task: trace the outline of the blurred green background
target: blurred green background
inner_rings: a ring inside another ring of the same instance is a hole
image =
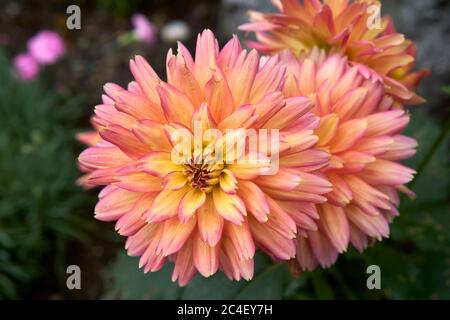
[[[181,288],[170,281],[171,266],[167,265],[161,272],[145,275],[137,267],[139,259],[126,256],[124,240],[114,233],[113,225],[94,220],[93,213],[97,190],[86,192],[74,184],[79,174],[75,159],[83,147],[74,139],[75,133],[89,128],[88,117],[99,100],[104,82],[116,82],[124,86],[132,78],[127,66],[129,58],[137,54],[145,55],[158,72],[163,75],[165,55],[171,44],[161,41],[153,48],[136,43],[122,47],[116,38],[130,30],[130,14],[137,12],[145,13],[159,28],[172,19],[185,19],[194,35],[207,26],[217,32],[222,43],[231,35],[216,13],[227,5],[216,1],[173,1],[169,5],[162,1],[78,1],[82,11],[82,30],[70,31],[65,28],[65,9],[72,1],[50,1],[44,6],[38,1],[0,1],[0,10],[6,13],[0,24],[0,180],[0,299],[30,298],[35,299],[114,299],[382,299],[450,299],[450,230],[449,101],[441,77],[425,79],[429,87],[439,87],[442,99],[433,98],[433,104],[411,108],[412,121],[406,133],[420,141],[419,153],[407,163],[420,172],[410,187],[418,194],[417,200],[403,199],[400,210],[401,214],[393,223],[391,238],[375,245],[361,254],[352,249],[340,257],[337,264],[331,268],[303,274],[296,278],[290,276],[285,265],[275,264],[262,254],[257,254],[255,278],[250,282],[230,282],[221,273],[206,280],[198,276],[187,287]],[[11,60],[14,55],[24,50],[27,39],[42,28],[57,30],[64,38],[68,47],[66,57],[56,65],[46,68],[37,80],[27,83],[19,82],[11,73]],[[66,286],[66,267],[72,264],[79,265],[82,271],[82,290],[68,290]],[[381,267],[381,290],[368,290],[366,268],[374,264]],[[193,35],[186,43],[192,50],[195,39]]]

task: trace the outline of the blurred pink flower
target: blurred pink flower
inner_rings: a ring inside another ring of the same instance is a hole
[[[134,14],[131,21],[134,27],[134,33],[136,38],[140,41],[145,43],[149,45],[153,45],[156,41],[157,37],[157,30],[155,26],[149,21],[145,15],[141,14]]]
[[[14,59],[14,68],[17,75],[21,80],[28,81],[32,80],[38,75],[39,71],[39,66],[37,62],[31,55],[26,53],[24,53],[17,55]]]
[[[65,52],[65,45],[63,39],[56,33],[52,31],[45,30],[40,32],[33,37],[29,40],[27,45],[29,52],[33,57],[39,64],[47,65],[55,63]]]

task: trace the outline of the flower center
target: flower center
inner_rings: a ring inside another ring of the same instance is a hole
[[[223,164],[211,164],[204,162],[197,163],[192,160],[184,165],[184,173],[187,177],[188,182],[190,183],[193,188],[198,188],[204,192],[208,192],[212,191],[214,185],[219,184],[219,178],[224,166]]]

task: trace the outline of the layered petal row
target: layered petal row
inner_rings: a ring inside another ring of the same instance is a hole
[[[404,186],[413,179],[415,171],[399,163],[415,154],[417,145],[416,141],[401,134],[409,122],[409,115],[403,110],[396,109],[393,98],[386,94],[382,80],[375,77],[366,78],[358,72],[358,67],[349,63],[347,58],[337,54],[328,57],[323,54],[315,55],[299,60],[290,52],[283,52],[282,59],[288,67],[287,78],[283,90],[286,96],[308,96],[315,100],[315,105],[312,110],[315,115],[320,117],[320,124],[314,132],[318,139],[317,148],[331,155],[329,165],[321,170],[334,189],[325,195],[328,202],[314,205],[315,214],[311,216],[317,226],[317,230],[301,227],[297,233],[305,235],[298,238],[296,259],[302,270],[313,270],[317,265],[328,267],[335,262],[339,254],[347,250],[350,243],[361,252],[374,239],[380,240],[389,236],[389,224],[398,213],[399,191],[412,193]]]

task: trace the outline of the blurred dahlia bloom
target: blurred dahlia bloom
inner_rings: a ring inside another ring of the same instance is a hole
[[[14,71],[19,78],[24,81],[30,81],[34,79],[38,75],[39,71],[39,66],[35,59],[29,54],[22,53],[17,55],[14,59],[13,63],[14,67]]]
[[[151,23],[145,15],[141,14],[134,14],[131,19],[134,28],[133,32],[136,39],[151,46],[156,42],[157,38],[157,30],[155,26]]]
[[[65,47],[64,40],[57,33],[52,31],[45,30],[40,32],[33,37],[28,41],[27,47],[30,55],[40,64],[45,65],[54,64],[64,55],[65,51]]]
[[[285,98],[282,92],[286,68],[277,56],[262,60],[255,50],[248,52],[242,49],[238,39],[234,37],[220,50],[212,32],[207,30],[198,36],[195,59],[180,42],[176,55],[169,51],[167,58],[167,81],[161,80],[144,58],[138,56],[129,63],[135,79],[126,89],[114,84],[106,84],[102,104],[95,107],[95,114],[92,119],[97,133],[81,134],[78,138],[91,146],[79,156],[80,167],[87,174],[79,180],[86,187],[103,186],[95,212],[95,218],[105,221],[116,221],[116,228],[120,234],[127,237],[126,248],[130,256],[140,256],[139,266],[146,272],[160,270],[168,259],[174,262],[173,280],[186,285],[197,272],[208,278],[220,269],[231,279],[252,279],[255,249],[260,248],[276,260],[290,260],[296,255],[296,230],[316,230],[314,204],[326,201],[323,195],[331,191],[330,183],[315,172],[328,165],[329,153],[314,148],[318,138],[312,133],[319,126],[319,118],[308,111],[315,105],[309,97]],[[234,161],[249,158],[256,153],[248,148],[236,148],[241,142],[248,142],[255,137],[258,145],[267,147],[266,153],[260,148],[254,161]],[[187,137],[189,144],[180,161],[172,156],[182,137]],[[204,131],[211,130],[215,135],[198,135],[198,128]],[[222,153],[228,161],[218,161],[217,150]],[[278,168],[270,175],[266,174],[276,162]],[[253,136],[242,135],[248,131],[255,132]]]
[[[287,49],[291,51],[297,56],[308,53],[315,47],[326,50],[329,54],[338,53],[347,56],[351,64],[359,67],[361,73],[368,77],[378,77],[384,80],[386,94],[395,96],[396,105],[405,104],[419,104],[425,102],[414,91],[423,76],[428,74],[429,70],[412,71],[415,64],[416,48],[412,41],[405,39],[404,35],[397,33],[390,17],[380,17],[381,5],[379,1],[373,0],[357,0],[353,1],[345,0],[273,0],[274,5],[278,8],[280,12],[267,14],[251,11],[249,14],[252,22],[240,26],[240,30],[255,32],[258,42],[248,41],[249,46],[266,53],[273,54]],[[377,23],[377,16],[381,21]]]
[[[409,121],[409,115],[403,110],[394,109],[393,97],[385,95],[383,83],[376,78],[367,78],[360,74],[357,67],[348,63],[347,58],[336,54],[327,57],[326,53],[315,50],[310,56],[300,61],[289,52],[282,53],[282,59],[286,62],[288,73],[283,91],[286,97],[297,96],[308,96],[315,100],[314,114],[320,117],[320,124],[315,133],[319,139],[316,147],[331,155],[329,166],[323,169],[324,174],[333,186],[333,190],[326,195],[328,202],[316,205],[317,231],[306,231],[306,237],[298,237],[297,260],[302,270],[312,270],[319,264],[323,267],[328,267],[336,261],[338,254],[346,251],[350,242],[358,251],[363,251],[371,240],[389,237],[389,224],[393,218],[398,215],[399,191],[413,196],[411,191],[404,186],[412,180],[415,172],[398,162],[415,155],[417,144],[415,140],[401,134]]]

